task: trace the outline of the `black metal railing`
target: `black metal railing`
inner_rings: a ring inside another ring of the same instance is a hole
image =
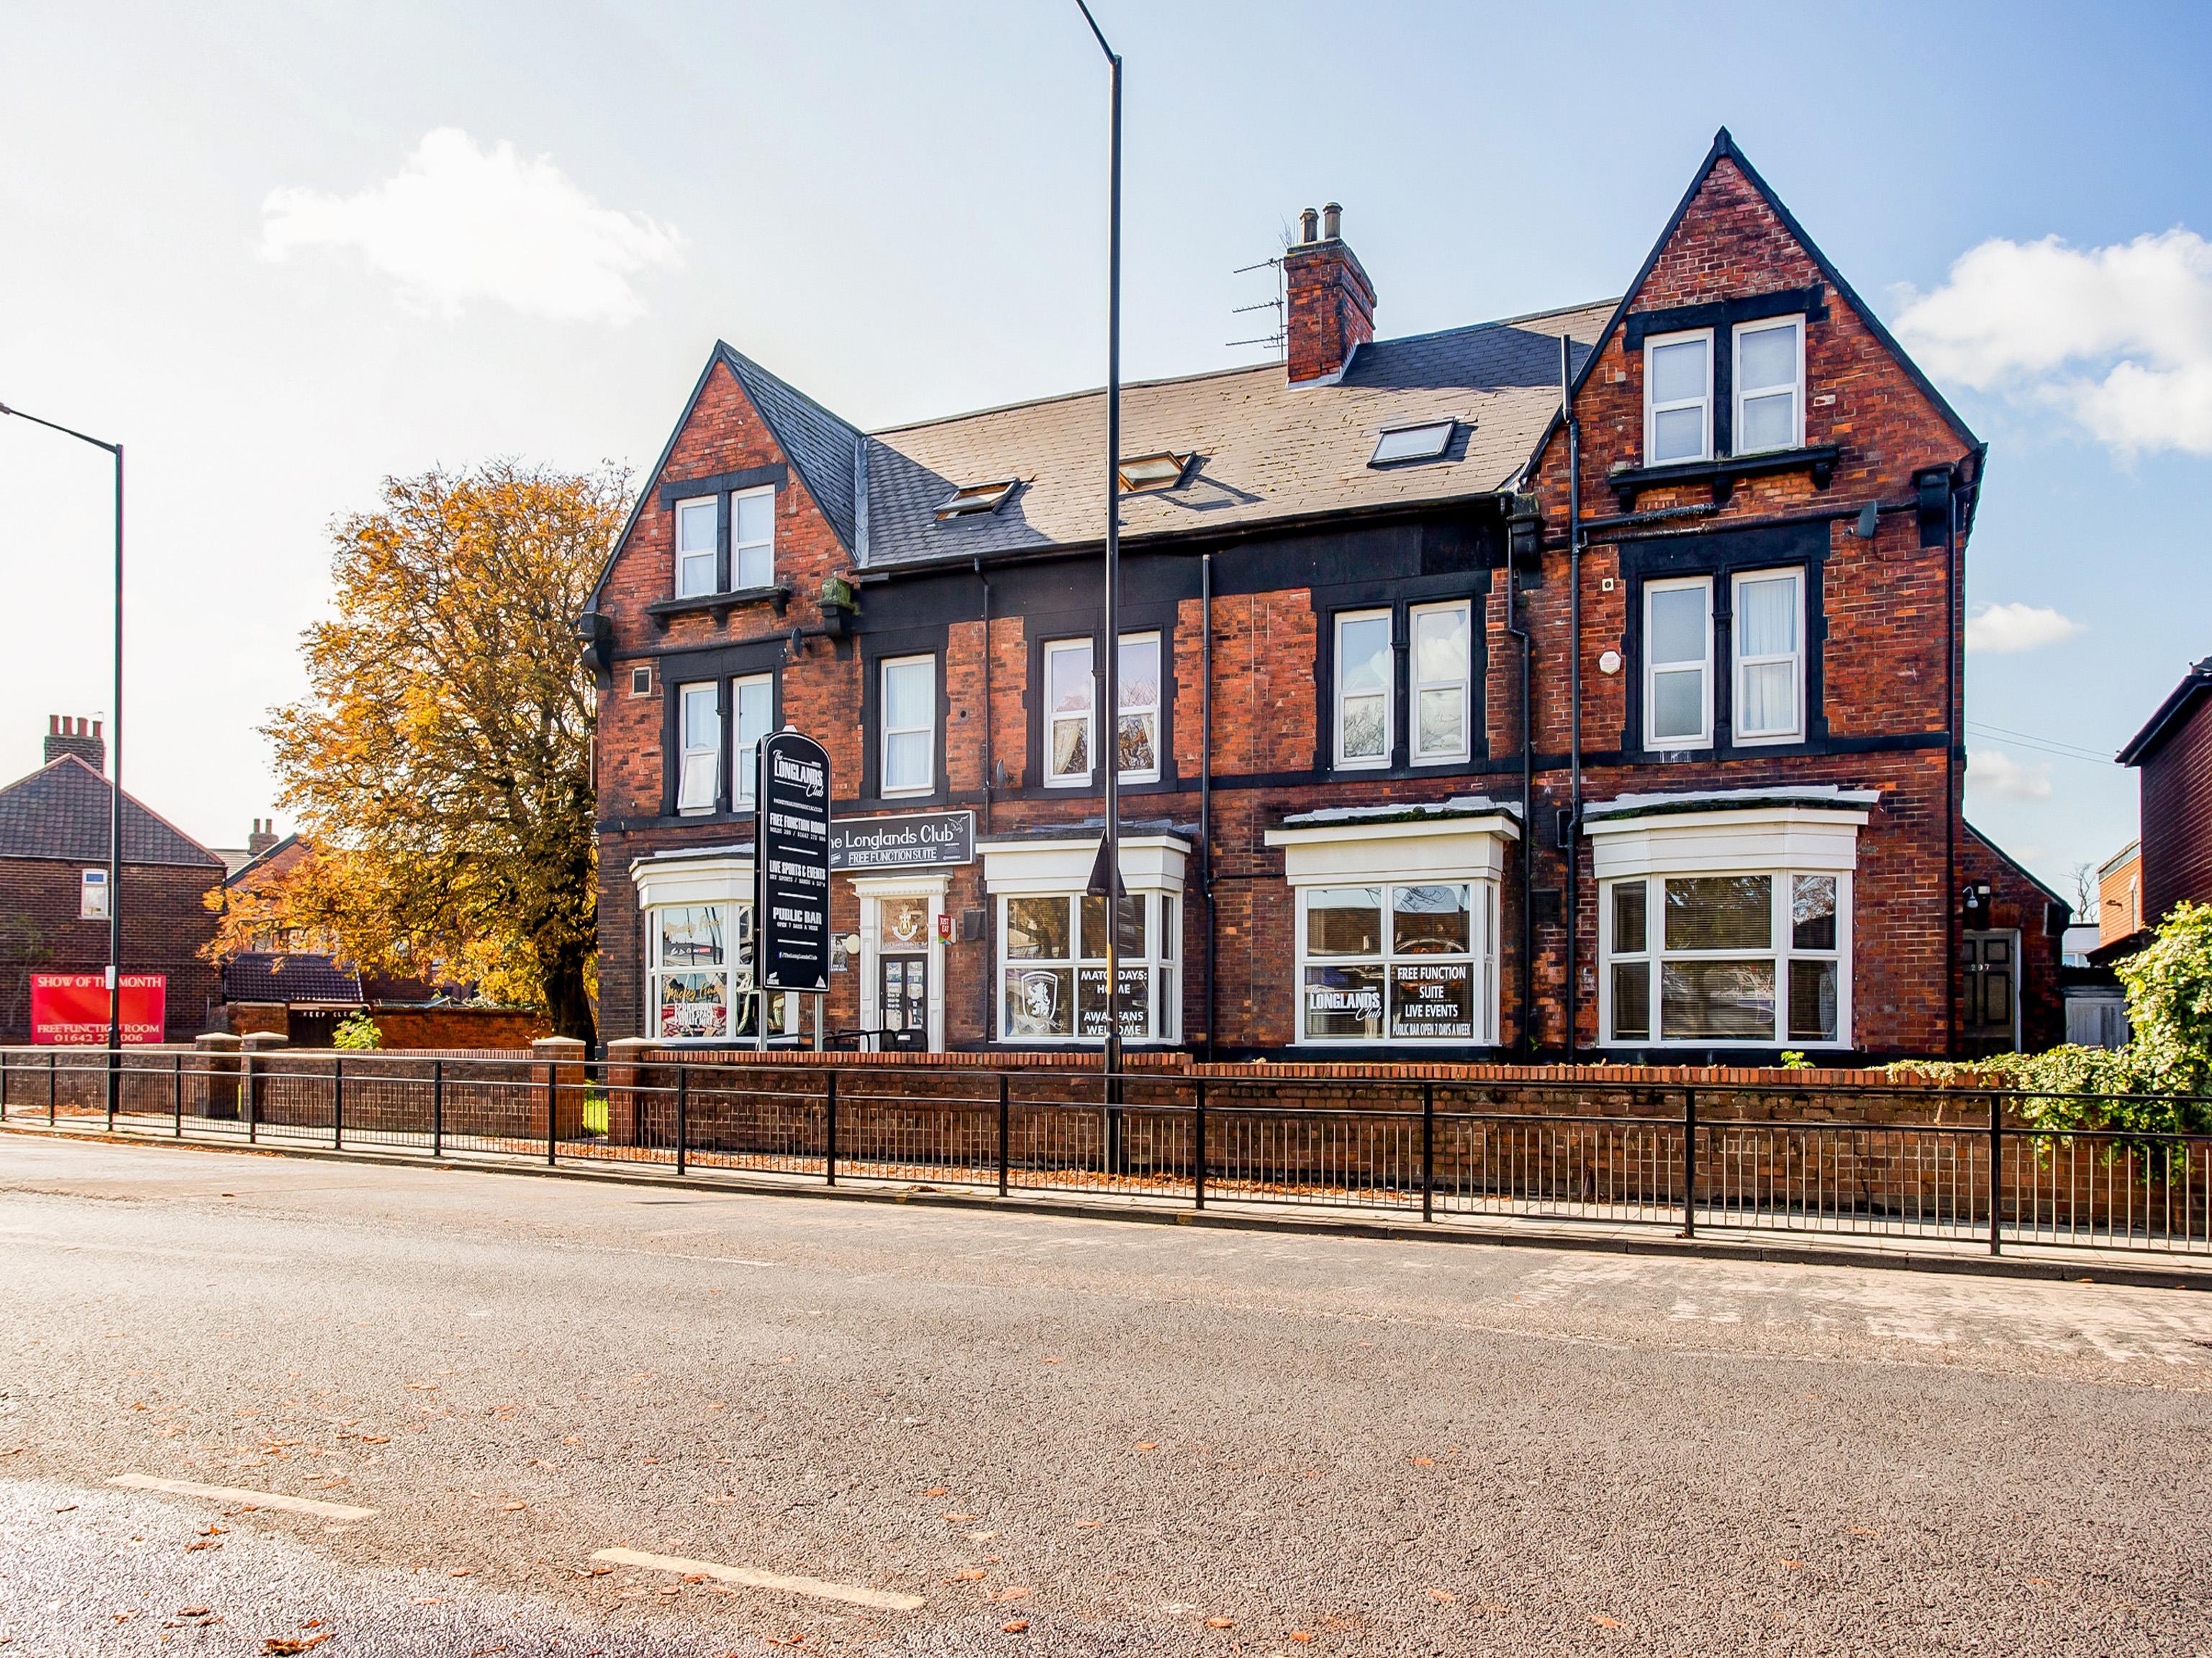
[[[1347,1067],[1139,1071],[1109,1083],[1094,1070],[972,1066],[880,1060],[825,1064],[721,1055],[590,1061],[553,1055],[124,1049],[110,1112],[109,1053],[100,1048],[0,1048],[0,1122],[16,1127],[88,1128],[200,1141],[657,1169],[692,1175],[951,1188],[1176,1206],[1285,1206],[1328,1214],[1407,1216],[1445,1223],[1496,1218],[1942,1242],[1999,1252],[2013,1244],[2212,1255],[2212,1136],[2041,1127],[2023,1115],[2028,1102],[2082,1096],[1890,1085],[1589,1081],[1564,1071],[1553,1078],[1347,1074]]]

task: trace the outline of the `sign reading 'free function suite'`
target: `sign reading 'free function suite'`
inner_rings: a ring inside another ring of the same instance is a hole
[[[763,738],[758,745],[756,878],[757,982],[763,989],[826,992],[830,969],[829,894],[831,827],[829,760],[819,743],[788,728]]]
[[[833,826],[830,844],[830,866],[842,872],[970,864],[974,859],[974,813],[969,810],[843,819]]]

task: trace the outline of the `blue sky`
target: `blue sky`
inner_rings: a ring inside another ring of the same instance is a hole
[[[957,6],[302,5],[18,9],[0,76],[0,399],[125,440],[132,454],[129,782],[191,833],[227,845],[276,806],[257,723],[301,688],[295,641],[327,593],[326,521],[370,502],[382,475],[505,452],[568,465],[650,463],[713,339],[723,335],[860,422],[880,423],[1096,383],[1102,378],[1103,70],[1073,3]],[[1971,555],[1970,604],[1999,607],[1968,669],[1974,766],[1969,810],[2060,890],[2134,833],[2133,774],[2046,750],[2112,751],[2211,641],[2197,504],[2212,469],[2212,177],[2203,167],[2212,15],[2206,8],[1206,6],[1099,0],[1100,18],[1127,59],[1127,368],[1139,376],[1249,361],[1233,308],[1270,290],[1234,268],[1267,257],[1299,207],[1334,198],[1379,292],[1382,332],[1408,333],[1618,293],[1723,123],[1868,301],[1894,325],[1920,312],[1924,361],[1992,447],[1990,485]],[[106,708],[105,458],[14,422],[0,422],[0,557],[17,614],[0,668],[0,776],[30,768],[47,714]]]

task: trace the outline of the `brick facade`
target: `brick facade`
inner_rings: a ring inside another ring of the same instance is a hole
[[[121,870],[125,971],[166,974],[166,1041],[185,1041],[209,1026],[220,1010],[220,973],[199,954],[214,938],[217,918],[204,902],[222,886],[223,867],[217,862],[210,866],[125,865]],[[0,858],[0,917],[7,918],[7,931],[0,935],[0,1042],[29,1041],[28,975],[33,972],[104,973],[107,960],[109,925],[103,920],[80,920],[82,863],[73,860]]]
[[[1960,575],[1981,452],[1723,137],[1626,301],[1576,363],[1584,547],[1579,558],[1582,799],[1588,805],[1632,794],[1822,788],[1879,793],[1855,842],[1847,1058],[1942,1054],[1954,1046],[1954,937],[1960,882],[1987,878],[2022,925],[2027,1041],[2055,1030],[2057,938],[2044,938],[2043,891],[1960,820]],[[1296,814],[1486,798],[1517,811],[1522,777],[1519,639],[1530,637],[1533,871],[1517,841],[1506,847],[1498,939],[1499,1042],[1455,1054],[1565,1053],[1600,1044],[1598,899],[1591,841],[1575,834],[1572,872],[1553,826],[1572,801],[1568,446],[1541,409],[1519,454],[1527,475],[1470,481],[1466,496],[1154,538],[1125,529],[1125,629],[1163,634],[1162,780],[1122,787],[1124,823],[1170,826],[1192,845],[1182,890],[1181,1042],[1232,1054],[1301,1057],[1296,899],[1274,833]],[[763,403],[720,355],[708,367],[600,590],[601,1030],[611,1038],[645,1033],[645,930],[630,871],[636,859],[750,843],[750,814],[675,815],[672,688],[680,675],[778,674],[778,712],[829,749],[841,817],[965,808],[986,841],[1097,822],[1098,792],[1047,788],[1041,643],[1095,629],[1096,557],[879,563],[810,485]],[[1805,572],[1806,739],[1647,753],[1638,727],[1639,583],[1680,567],[1727,572],[1742,548],[1782,548],[1759,556]],[[1644,461],[1644,354],[1628,331],[1650,313],[1689,316],[1801,290],[1815,293],[1805,322],[1802,459],[1729,476],[1621,481]],[[1352,773],[1333,759],[1333,612],[1466,598],[1474,624],[1473,752],[1447,767],[1389,763]],[[782,604],[759,598],[672,608],[673,529],[663,486],[779,469],[775,558]],[[1310,381],[1316,420],[1352,426],[1364,468],[1376,418],[1324,401],[1365,392],[1328,381],[1371,336],[1375,289],[1340,236],[1309,236],[1289,260],[1291,382]],[[947,916],[985,911],[986,931],[938,950],[945,1046],[994,1045],[1000,944],[982,861],[938,869]],[[935,787],[926,798],[886,799],[877,779],[878,662],[912,651],[935,655],[939,701]],[[1534,499],[1542,551],[1516,575],[1506,559],[1516,485]],[[1533,920],[1534,963],[1523,963],[1522,919],[1571,886],[1576,965],[1570,986],[1566,920]],[[851,627],[826,626],[816,596],[829,576],[854,579],[862,596]],[[832,977],[829,1025],[861,1023],[860,964]],[[861,929],[860,892],[833,878],[832,930]],[[1541,386],[1545,336],[1513,370]],[[1932,537],[1923,481],[1941,478]]]

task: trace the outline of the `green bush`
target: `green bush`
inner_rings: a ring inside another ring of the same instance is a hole
[[[344,1050],[374,1050],[380,1048],[380,1032],[367,1013],[356,1013],[341,1021],[335,1028],[332,1040],[335,1048]]]
[[[2023,1099],[2021,1112],[2033,1125],[2059,1128],[2107,1128],[2146,1133],[2212,1133],[2212,1104],[2190,1096],[2212,1095],[2212,907],[2184,902],[2160,923],[2151,943],[2115,969],[2127,993],[2131,1041],[2117,1052],[2064,1045],[2038,1054],[2013,1054],[1965,1062],[1908,1061],[1886,1067],[1887,1071],[1994,1084],[2066,1097]],[[2136,1099],[2080,1097],[2111,1095],[2146,1096]]]

